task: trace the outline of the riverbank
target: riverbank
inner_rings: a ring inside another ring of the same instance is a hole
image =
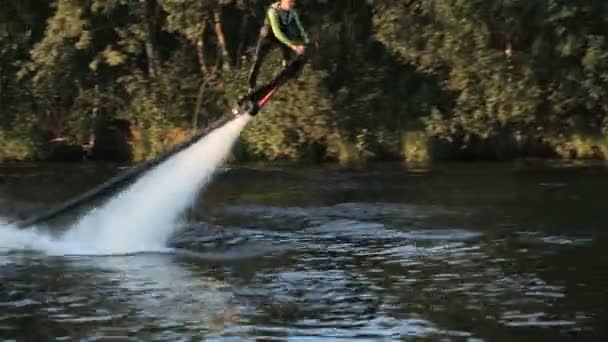
[[[608,137],[576,135],[567,138],[555,139],[533,139],[516,136],[504,136],[486,140],[474,139],[465,145],[433,138],[421,131],[394,133],[391,140],[377,141],[369,141],[365,144],[337,138],[308,146],[289,155],[281,155],[280,151],[276,151],[274,157],[260,151],[260,142],[251,138],[251,132],[246,130],[233,149],[230,159],[239,162],[259,161],[264,162],[276,160],[317,164],[329,162],[344,165],[364,165],[377,162],[402,162],[420,164],[442,161],[482,161],[486,160],[505,161],[523,158],[532,158],[574,160],[608,160]],[[190,136],[191,130],[175,127],[166,128],[160,135],[158,131],[148,132],[136,128],[130,129],[127,123],[120,131],[113,126],[106,127],[96,135],[97,139],[94,143],[81,145],[64,140],[54,140],[44,142],[41,138],[29,139],[22,135],[7,133],[0,130],[0,162],[76,162],[99,161],[135,163],[151,159]]]

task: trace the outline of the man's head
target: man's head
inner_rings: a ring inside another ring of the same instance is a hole
[[[289,10],[293,9],[294,6],[295,8],[295,0],[281,0],[280,3],[281,8],[282,8],[285,10]]]

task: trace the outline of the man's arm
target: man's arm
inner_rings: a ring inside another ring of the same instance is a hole
[[[294,19],[301,34],[304,39],[304,41],[306,44],[310,43],[310,39],[308,34],[304,29],[302,24],[296,11],[295,10],[293,11]]]
[[[268,13],[272,30],[275,36],[279,41],[293,49],[296,44],[292,41],[288,39],[286,35],[282,32],[280,26],[278,16],[275,10],[271,9],[269,9],[269,13]]]

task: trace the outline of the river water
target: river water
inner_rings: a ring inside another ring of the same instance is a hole
[[[608,300],[608,201],[608,169],[601,165],[521,162],[513,163],[441,164],[428,169],[404,169],[394,164],[378,165],[365,170],[342,170],[332,167],[263,166],[231,168],[218,175],[204,191],[189,213],[190,224],[179,230],[166,251],[102,256],[62,256],[0,246],[0,340],[217,341],[281,340],[300,341],[377,341],[400,340],[435,341],[600,341],[608,339],[606,304]],[[56,203],[95,185],[117,170],[102,166],[38,166],[0,167],[0,198],[4,217]]]

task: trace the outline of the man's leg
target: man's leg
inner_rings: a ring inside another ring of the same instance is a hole
[[[291,79],[297,78],[301,73],[305,65],[308,61],[310,57],[310,51],[308,47],[303,54],[298,54],[294,60],[288,64],[284,71],[283,75],[278,78],[277,83],[279,86]]]
[[[254,60],[254,63],[250,71],[249,82],[248,80],[249,86],[249,92],[251,93],[255,88],[257,81],[257,79],[261,65],[264,59],[268,54],[272,46],[272,42],[266,37],[260,37],[257,44],[256,49]]]
[[[271,90],[281,86],[299,74],[310,57],[308,49],[303,55],[299,55],[284,68],[272,81],[265,85],[261,87],[253,93],[251,95],[251,100],[255,102],[259,101],[262,98]]]
[[[282,56],[282,66],[284,69],[288,65],[292,55],[293,50],[287,46],[286,46],[283,44],[281,44]]]
[[[305,51],[302,55],[299,55],[296,57],[302,61],[296,65],[298,66],[294,69],[293,75],[292,73],[291,77],[295,79],[299,77],[301,74],[303,70],[304,66],[308,61],[310,59],[311,51],[309,47],[307,47]]]

